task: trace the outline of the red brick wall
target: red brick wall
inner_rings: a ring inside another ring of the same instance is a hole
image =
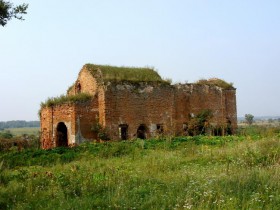
[[[124,124],[128,124],[128,138],[136,138],[137,129],[141,124],[145,124],[147,127],[147,137],[151,136],[156,124],[164,124],[165,130],[169,130],[172,125],[173,111],[173,98],[174,96],[172,87],[168,85],[148,85],[145,83],[135,85],[127,83],[115,85],[109,85],[105,93],[105,99],[106,127],[108,128],[111,138],[115,139],[119,139],[119,125]]]
[[[180,134],[180,129],[182,132],[182,124],[188,122],[188,115],[192,114],[196,115],[203,110],[208,110],[206,109],[212,110],[213,116],[209,122],[215,126],[224,127],[228,119],[231,121],[233,128],[233,132],[235,131],[237,126],[236,107],[236,98],[234,89],[230,90],[226,90],[218,87],[212,86],[192,84],[188,84],[186,85],[176,85],[176,95],[175,100],[176,114],[177,130]]]
[[[56,147],[56,135],[57,127],[58,123],[62,122],[66,125],[68,134],[68,145],[74,144],[78,144],[86,140],[93,139],[97,137],[95,133],[90,130],[97,116],[98,118],[98,101],[97,96],[91,101],[83,103],[71,104],[64,104],[42,109],[41,114],[41,142],[42,148],[47,149],[51,148]]]
[[[87,140],[95,139],[97,138],[97,134],[92,131],[92,127],[99,117],[98,102],[97,94],[93,99],[94,100],[84,103],[76,104],[75,106],[76,130],[76,139],[75,143],[79,144],[80,143]]]
[[[119,139],[119,125],[124,124],[128,124],[128,138],[135,138],[137,129],[141,124],[145,124],[148,129],[148,137],[153,135],[153,130],[155,129],[155,125],[162,124],[166,134],[170,134],[181,135],[183,132],[183,124],[189,121],[190,113],[195,115],[203,110],[210,109],[213,113],[213,117],[210,122],[215,126],[224,126],[228,119],[230,120],[234,129],[236,129],[236,111],[235,90],[224,90],[218,87],[202,85],[192,85],[194,84],[172,86],[166,85],[146,85],[145,83],[135,85],[131,83],[125,83],[116,85],[112,84],[108,86],[105,92],[105,111],[106,127],[108,128],[111,138],[115,139]]]
[[[66,125],[68,132],[68,144],[79,143],[97,138],[97,134],[92,131],[93,124],[97,122],[106,127],[109,135],[111,139],[116,140],[120,138],[119,133],[119,125],[125,124],[128,125],[128,139],[136,138],[137,130],[140,125],[144,124],[147,129],[147,138],[157,135],[156,130],[157,125],[163,125],[164,134],[182,135],[183,131],[183,124],[188,122],[190,114],[196,114],[203,110],[208,109],[212,110],[213,116],[210,123],[217,126],[222,126],[229,120],[232,126],[234,132],[237,127],[236,100],[235,90],[226,90],[216,87],[196,84],[174,85],[141,82],[139,83],[123,82],[119,83],[111,82],[106,85],[100,84],[98,86],[95,80],[88,71],[82,70],[79,75],[77,82],[81,83],[81,92],[86,92],[93,95],[93,100],[85,103],[69,104],[64,104],[42,109],[41,116],[41,128],[42,136],[41,138],[42,148],[48,149],[56,146],[56,131],[58,123],[62,122]]]
[[[69,104],[64,104],[58,106],[50,107],[42,109],[41,114],[41,142],[42,148],[47,149],[49,149],[55,147],[57,143],[56,142],[56,132],[57,126],[59,122],[63,122],[66,125],[68,133],[68,144],[72,144],[75,139],[75,108],[73,105]]]
[[[68,94],[70,95],[74,95],[78,93],[78,85],[80,85],[80,92],[83,93],[87,93],[93,95],[95,95],[96,94],[98,89],[98,85],[95,79],[96,78],[93,78],[90,72],[85,68],[83,68],[80,72],[78,76],[78,78],[75,83],[73,87],[69,90]]]

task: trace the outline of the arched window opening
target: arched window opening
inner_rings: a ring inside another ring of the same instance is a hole
[[[137,138],[144,139],[148,138],[147,137],[147,133],[146,135],[147,132],[147,129],[145,125],[143,124],[139,126],[137,130]]]
[[[164,130],[163,124],[157,124],[156,126],[156,130],[158,134],[163,134]]]
[[[56,137],[56,145],[59,147],[67,147],[68,145],[68,133],[66,125],[62,122],[60,122],[60,124],[59,122],[57,126]]]
[[[79,82],[76,86],[76,93],[81,93],[81,84]]]

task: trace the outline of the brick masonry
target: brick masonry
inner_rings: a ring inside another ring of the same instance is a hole
[[[237,127],[236,92],[235,88],[229,89],[225,89],[215,86],[192,84],[181,84],[171,85],[166,83],[152,82],[118,82],[114,81],[106,82],[100,82],[100,78],[96,78],[84,67],[80,72],[77,80],[70,90],[68,91],[68,95],[74,95],[80,93],[87,93],[92,95],[92,99],[87,102],[71,104],[63,104],[41,109],[41,140],[42,148],[47,149],[55,147],[59,145],[58,128],[58,123],[63,123],[67,129],[67,145],[74,145],[89,140],[98,139],[97,132],[92,131],[92,126],[97,123],[106,128],[106,132],[111,140],[118,140],[123,138],[122,133],[129,140],[140,136],[139,132],[145,132],[144,136],[147,138],[158,135],[159,129],[162,129],[166,135],[184,135],[183,127],[190,119],[190,115],[196,115],[202,110],[210,109],[213,113],[210,124],[217,127],[223,127],[226,123],[230,121],[233,134]]]

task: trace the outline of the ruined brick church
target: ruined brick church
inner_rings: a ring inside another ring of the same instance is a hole
[[[100,65],[86,64],[81,70],[76,81],[67,91],[67,95],[55,98],[51,98],[43,104],[40,111],[41,125],[41,142],[42,148],[47,149],[59,146],[67,146],[97,139],[123,140],[139,138],[144,139],[161,135],[189,135],[188,130],[189,125],[192,119],[204,110],[211,110],[212,116],[204,122],[205,128],[204,132],[208,134],[214,134],[221,135],[234,133],[237,127],[236,94],[236,89],[224,81],[217,79],[207,80],[202,83],[199,82],[190,84],[173,84],[161,78],[157,72],[149,68],[139,68],[104,66]]]

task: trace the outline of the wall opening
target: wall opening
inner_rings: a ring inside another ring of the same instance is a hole
[[[121,140],[127,140],[128,136],[128,125],[126,124],[123,124],[119,125],[119,136]]]
[[[223,132],[223,131],[222,127],[215,127],[213,131],[213,135],[216,136],[222,136]]]
[[[60,124],[59,122],[57,126],[56,137],[56,143],[57,147],[67,147],[68,145],[68,133],[66,125],[62,122],[60,122]]]
[[[144,139],[146,139],[147,136],[146,135],[147,129],[145,125],[143,124],[142,124],[138,127],[137,132],[137,138]]]
[[[81,93],[81,84],[79,82],[76,86],[76,93]]]
[[[232,135],[232,124],[229,118],[227,118],[226,125],[225,135]]]
[[[164,131],[163,124],[157,124],[156,127],[157,134],[163,134]]]
[[[189,136],[187,135],[189,135],[188,130],[188,123],[183,123],[183,127],[182,125],[183,131],[183,135]]]

